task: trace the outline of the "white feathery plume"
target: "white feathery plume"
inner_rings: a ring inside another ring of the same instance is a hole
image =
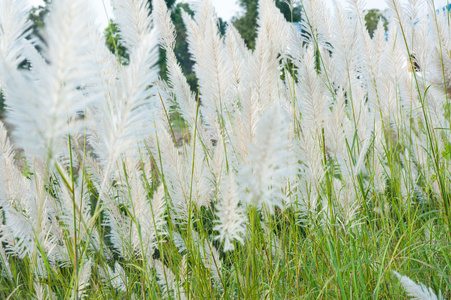
[[[176,148],[171,134],[166,130],[161,130],[156,133],[156,142],[158,139],[159,151],[155,148],[153,154],[159,161],[157,166],[165,176],[165,181],[174,210],[176,219],[183,224],[188,220],[189,212],[192,204],[199,208],[209,203],[209,198],[212,188],[210,182],[211,174],[207,164],[207,155],[200,139],[196,134],[195,148],[193,145],[184,145],[182,151]],[[160,129],[165,126],[157,124]]]
[[[416,83],[412,79],[411,77],[406,76],[401,79],[399,85],[399,90],[401,98],[405,100],[405,104],[403,108],[405,110],[406,116],[410,116],[417,120],[423,119],[423,115],[421,112],[421,103],[419,100],[419,94],[416,87]]]
[[[334,19],[334,23],[331,41],[333,49],[333,55],[332,53],[335,69],[335,74],[340,75],[335,78],[337,84],[346,90],[350,87],[350,82],[357,79],[356,78],[359,74],[361,63],[360,57],[363,49],[358,32],[358,20],[354,18],[349,18],[344,10],[337,4]]]
[[[205,38],[206,30],[209,25],[208,23],[212,22],[211,18],[215,15],[214,8],[210,0],[206,0],[204,1],[200,1],[196,3],[193,3],[192,7],[194,11],[194,20],[190,15],[184,11],[182,11],[182,15],[187,31],[187,38],[189,46],[189,50],[193,57],[193,60],[197,62],[200,57],[197,55],[202,55],[204,50]]]
[[[251,54],[247,48],[235,27],[232,24],[227,27],[225,39],[225,44],[228,57],[231,61],[233,78],[233,89],[231,92],[232,97],[237,98],[232,100],[233,102],[240,101],[244,96],[241,87],[244,79],[245,72],[244,68],[248,67],[247,66],[247,62]]]
[[[160,186],[154,194],[152,200],[148,199],[143,180],[142,173],[138,168],[139,160],[134,158],[126,158],[124,162],[126,173],[122,175],[122,178],[128,177],[125,183],[117,182],[119,196],[117,200],[108,207],[108,219],[106,224],[111,228],[111,238],[114,246],[121,255],[125,258],[130,258],[136,255],[142,255],[149,259],[155,250],[157,243],[157,235],[162,233],[165,222],[164,218],[166,209],[163,186]],[[128,214],[121,213],[120,205],[127,207]]]
[[[53,3],[53,9],[46,21],[46,29],[47,37],[46,42],[43,46],[43,54],[48,63],[38,65],[47,76],[38,79],[31,77],[33,73],[27,72],[21,72],[5,61],[5,57],[0,58],[4,77],[6,101],[9,109],[8,120],[16,128],[13,134],[18,145],[25,149],[27,156],[52,157],[60,146],[61,140],[67,134],[75,130],[72,120],[76,117],[77,113],[84,110],[96,97],[91,94],[95,91],[89,86],[95,86],[95,76],[96,70],[93,57],[86,55],[93,45],[92,38],[96,30],[93,26],[89,3],[85,1],[68,1],[64,0]],[[27,89],[22,88],[27,85]]]
[[[287,39],[287,46],[284,54],[289,58],[293,60],[294,61],[301,61],[303,56],[303,54],[306,48],[302,46],[302,37],[300,32],[300,28],[297,26],[293,25],[289,27],[289,31],[288,32],[289,36]]]
[[[357,23],[356,34],[359,35],[355,38],[360,41],[360,46],[362,51],[358,54],[360,57],[360,67],[359,71],[365,85],[369,85],[371,81],[372,75],[372,70],[373,66],[370,61],[374,51],[377,50],[373,48],[373,47],[371,38],[367,29],[365,18],[366,10],[363,8],[367,5],[365,0],[348,0],[349,5],[349,9],[352,14],[357,17]]]
[[[324,133],[327,151],[334,155],[336,157],[341,154],[346,156],[343,158],[347,158],[347,153],[346,142],[347,138],[349,143],[353,136],[352,125],[346,114],[346,107],[345,96],[343,91],[339,91],[334,104],[332,112],[328,113],[328,120],[325,124],[325,129]]]
[[[444,300],[440,292],[438,298],[437,296],[432,289],[422,284],[417,284],[412,280],[408,277],[404,275],[404,276],[395,271],[391,271],[400,281],[403,287],[407,293],[412,299],[421,300]]]
[[[387,42],[391,40],[389,35],[386,41],[386,35],[382,20],[380,20],[374,34],[372,42],[374,51],[373,50],[371,54],[370,61],[372,68],[372,75],[371,80],[372,84],[367,84],[368,92],[368,107],[374,114],[376,122],[380,123],[379,98],[382,95],[379,95],[379,83],[387,76],[385,68],[385,65],[389,58],[391,54],[387,46]],[[393,27],[392,25],[389,32],[393,32]],[[385,99],[381,100],[385,102]]]
[[[266,45],[266,47],[275,47],[278,52],[281,52],[285,50],[287,45],[287,39],[289,35],[290,26],[283,15],[280,11],[276,6],[274,0],[259,0],[259,4],[258,9],[259,17],[257,22],[258,28],[256,46],[256,48],[259,47],[258,43],[265,41],[269,43],[274,43],[274,46]]]
[[[214,238],[224,243],[224,252],[234,250],[234,246],[233,241],[236,240],[244,245],[244,240],[243,238],[246,233],[246,229],[245,224],[247,220],[244,209],[240,206],[235,178],[232,172],[227,177],[225,182],[221,183],[220,190],[220,198],[219,202],[216,206],[216,214],[220,220],[215,221],[216,223],[213,229],[219,231],[219,235]]]
[[[311,45],[311,46],[316,48],[318,46],[325,47],[329,36],[329,27],[331,23],[329,19],[328,20],[329,14],[326,7],[327,7],[322,0],[307,0],[302,2],[302,6],[303,10],[302,16],[302,20],[305,20],[302,25],[302,36],[303,40]]]
[[[114,4],[116,8],[121,11],[121,16],[118,20],[118,24],[130,52],[130,60],[129,65],[122,67],[111,90],[111,94],[106,104],[97,106],[92,130],[97,132],[93,135],[98,138],[91,138],[90,142],[101,161],[106,173],[102,188],[111,170],[111,166],[115,164],[120,155],[137,147],[139,142],[151,131],[151,110],[153,102],[152,97],[156,92],[148,86],[153,85],[159,75],[156,65],[158,58],[158,41],[156,31],[151,29],[152,23],[151,18],[148,13],[148,2],[143,0],[117,0]]]
[[[5,235],[4,240],[8,251],[22,259],[34,253],[35,254],[37,250],[37,243],[39,243],[49,258],[52,259],[54,253],[52,253],[55,247],[55,238],[51,233],[56,224],[52,224],[54,212],[51,204],[54,200],[49,195],[41,175],[45,172],[39,169],[37,162],[34,175],[28,182],[29,186],[26,188],[25,197],[3,207],[5,218],[5,225],[2,230]],[[40,274],[45,275],[45,267],[41,268],[42,266],[36,265],[36,271]]]
[[[367,2],[366,0],[347,0],[348,6],[350,11],[360,19],[364,18],[363,13],[364,15],[364,12]]]
[[[248,154],[250,150],[250,146],[255,140],[256,131],[257,127],[257,123],[261,114],[263,110],[261,105],[258,100],[258,94],[252,90],[249,98],[241,100],[241,111],[236,115],[235,119],[235,123],[233,127],[233,134],[231,137],[231,144],[237,153],[235,154],[237,163],[239,165],[243,163]]]
[[[194,234],[194,239],[197,243],[201,258],[204,265],[210,272],[211,278],[218,281],[221,279],[222,265],[219,253],[213,245],[212,243],[205,240],[200,240],[197,234]]]
[[[353,126],[357,132],[360,141],[367,139],[374,125],[374,113],[379,114],[379,112],[370,111],[368,103],[368,94],[367,89],[361,86],[361,84],[357,82],[353,82],[351,87],[352,91],[351,95],[352,97],[352,101],[347,102],[351,105],[346,105],[347,109],[347,114],[350,120],[355,124],[350,126]],[[352,139],[354,132],[352,132],[350,136],[348,134],[348,138]]]
[[[404,11],[404,7],[401,2],[400,0],[387,0],[385,1],[390,11],[392,19],[396,21],[396,25],[401,27],[405,30],[407,27],[408,21]]]
[[[339,71],[337,64],[343,64],[340,62],[335,61],[340,57],[331,55],[329,50],[321,46],[318,50],[319,51],[320,67],[321,70],[318,75],[324,83],[329,90],[329,92],[331,95],[335,94],[331,91],[338,89],[342,89],[345,88],[343,84],[344,80],[342,75]],[[303,57],[305,55],[306,47],[300,45],[303,49],[301,57],[295,60],[295,64],[298,69],[303,69],[302,63]]]
[[[303,198],[300,204],[305,207],[303,209],[307,212],[315,212],[318,204],[317,199],[320,184],[326,172],[323,165],[323,152],[320,146],[319,141],[316,137],[312,137],[304,135],[301,135],[298,141],[297,139],[296,157],[301,178],[300,187],[301,194]]]
[[[164,0],[153,0],[153,11],[152,13],[154,24],[159,35],[159,41],[161,45],[166,50],[173,50],[175,46],[176,40],[176,36],[175,27],[171,19],[170,13]]]
[[[182,253],[186,251],[187,250],[185,241],[184,240],[182,236],[177,232],[173,232],[172,235],[173,240],[174,244],[178,250],[179,253]]]
[[[235,164],[234,155],[228,155],[228,158],[226,160],[226,153],[233,153],[233,149],[229,143],[224,143],[220,135],[216,146],[214,146],[207,156],[212,157],[208,161],[208,167],[210,172],[209,176],[209,180],[211,185],[211,190],[217,192],[219,189],[219,187],[228,170],[227,164],[230,166]]]
[[[114,267],[114,271],[111,269],[109,265],[105,263],[101,267],[99,264],[98,268],[101,278],[102,282],[106,282],[110,283],[113,288],[117,291],[119,291],[126,292],[126,288],[127,278],[124,270],[120,264],[116,261]]]
[[[14,163],[14,159],[15,153],[11,144],[8,138],[6,129],[0,120],[0,206],[11,205],[16,205],[26,199],[28,194],[30,193],[30,188],[29,183],[26,178],[22,174]]]
[[[167,298],[172,299],[172,298],[169,292],[172,291],[174,292],[174,298],[183,300],[187,298],[185,294],[184,288],[182,286],[182,282],[177,280],[177,276],[167,267],[159,260],[155,260],[154,265],[158,279],[157,282],[162,288],[164,297]]]
[[[436,98],[436,106],[442,107],[451,96],[451,39],[449,36],[449,30],[448,15],[443,15],[442,13],[434,14],[432,8],[430,10],[430,14],[433,14],[432,27],[433,29],[430,35],[431,39],[429,45],[430,65],[424,65],[428,68],[427,73],[428,81],[427,85],[432,84],[432,87],[438,92]]]
[[[152,25],[152,19],[149,13],[149,2],[146,0],[112,0],[113,9],[117,11],[115,22],[117,22],[121,37],[129,51],[133,52],[147,37]]]
[[[31,7],[29,0],[0,0],[0,57],[3,57],[12,67],[16,67],[24,60],[23,53],[24,47],[27,42],[26,38],[30,35],[31,22],[28,18]],[[2,77],[0,71],[0,87]]]
[[[40,86],[46,81],[42,79],[47,75],[46,70],[48,62],[46,60],[43,56],[44,53],[40,52],[36,49],[36,46],[32,40],[27,40],[24,41],[24,46],[23,53],[26,60],[29,65],[29,73],[31,78],[36,81],[37,85]]]
[[[355,163],[351,163],[351,173],[353,177],[357,176],[360,173],[364,173],[365,171],[365,167],[364,163],[366,155],[369,149],[372,139],[373,136],[370,127],[366,127],[366,133],[365,137],[361,143],[359,144],[359,148],[357,152],[357,158]]]
[[[133,207],[134,222],[131,234],[134,247],[138,253],[143,252],[143,254],[150,258],[157,244],[157,235],[162,233],[164,225],[166,224],[165,215],[166,205],[163,186],[159,186],[159,187],[154,194],[152,199],[149,201],[146,196],[146,191],[143,187],[143,182],[137,175],[132,173],[130,179],[131,199]],[[138,232],[138,225],[140,229]],[[144,249],[139,248],[144,247]]]
[[[22,214],[15,209],[8,206],[3,208],[5,215],[5,226],[2,230],[5,235],[3,239],[7,244],[6,248],[9,253],[13,253],[20,258],[26,257],[29,252],[31,252],[32,245],[34,238],[33,228],[30,224],[28,216]]]
[[[378,78],[379,74],[383,74],[384,70],[383,68],[383,64],[387,58],[388,55],[386,46],[387,44],[385,28],[382,20],[379,20],[377,27],[373,34],[373,38],[371,42],[371,46],[373,50],[371,53],[369,64],[370,63],[372,67],[372,71],[374,78]],[[371,88],[371,85],[368,86]]]
[[[165,174],[165,179],[168,192],[174,208],[176,217],[180,219],[181,222],[185,222],[189,214],[189,208],[190,186],[188,177],[192,173],[185,169],[186,165],[187,155],[184,153],[180,154],[174,143],[173,139],[167,130],[161,130],[155,133],[157,137],[154,141],[158,141],[159,149],[155,149],[153,156],[157,158],[159,162],[157,166],[162,174]]]
[[[116,261],[114,267],[114,271],[113,276],[110,276],[111,279],[112,277],[112,284],[115,289],[118,289],[122,291],[126,291],[126,286],[127,278],[124,270],[120,264]]]
[[[298,99],[296,102],[297,107],[297,111],[301,112],[302,116],[301,125],[306,132],[316,133],[318,134],[323,126],[324,122],[328,115],[330,104],[330,100],[323,82],[319,77],[315,69],[316,59],[313,47],[308,47],[304,55],[301,68],[299,70],[299,82],[296,86],[297,90],[296,94]]]
[[[290,28],[284,17],[276,7],[273,0],[260,0],[258,8],[259,17],[257,22],[258,26],[257,37],[255,43],[255,50],[249,61],[248,68],[249,84],[258,95],[258,100],[263,109],[269,108],[275,101],[279,99],[278,87],[280,75],[280,53],[284,52],[288,46],[287,39],[289,36]],[[243,102],[247,99],[241,99]]]
[[[120,205],[109,205],[107,213],[107,217],[104,225],[108,226],[111,230],[109,235],[111,242],[118,254],[128,260],[135,258],[135,253],[132,242],[130,239],[130,233],[132,230],[131,220],[126,218],[121,212],[118,208]]]
[[[71,300],[76,298],[78,299],[82,299],[87,297],[87,291],[86,291],[89,286],[89,282],[91,275],[92,271],[91,266],[92,268],[92,264],[91,259],[87,259],[87,261],[85,257],[85,260],[81,267],[79,267],[78,280],[78,289],[76,290],[73,289],[72,292]],[[77,298],[76,296],[77,293]]]
[[[404,6],[404,12],[408,21],[406,25],[407,25],[406,31],[407,31],[406,37],[408,40],[408,46],[413,46],[414,45],[412,37],[414,37],[416,31],[418,27],[417,26],[418,23],[428,17],[426,17],[425,13],[427,10],[425,6],[426,2],[419,0],[409,0]]]
[[[33,299],[38,300],[50,300],[57,299],[55,295],[48,285],[46,290],[39,282],[34,282],[35,295],[33,298]]]
[[[373,168],[369,170],[373,173],[373,178],[374,190],[379,193],[383,194],[385,192],[386,186],[386,172],[387,168],[385,168],[384,164],[384,160],[380,159],[377,154],[373,154],[372,157],[372,164]]]
[[[105,173],[109,173],[111,166],[115,164],[118,158],[125,152],[136,148],[141,140],[151,132],[151,109],[155,100],[152,96],[155,94],[154,90],[149,88],[157,78],[158,72],[155,66],[158,58],[158,54],[157,41],[155,32],[150,32],[130,55],[130,64],[123,67],[118,76],[119,77],[112,91],[111,98],[108,102],[97,107],[95,111],[94,121],[91,126],[92,130],[98,132],[93,136],[89,140],[105,169]]]
[[[342,228],[346,230],[350,227],[349,224],[353,225],[355,218],[357,212],[359,208],[359,205],[355,189],[355,184],[352,178],[347,177],[343,182],[335,177],[334,180],[334,189],[338,203],[339,222],[342,224]],[[328,213],[326,209],[324,212]]]
[[[380,70],[376,70],[374,79],[375,85],[373,86],[375,90],[369,90],[368,101],[370,109],[376,118],[376,122],[380,122],[383,121],[386,126],[393,126],[402,125],[401,119],[402,107],[404,99],[400,98],[399,95],[397,82],[409,74],[406,62],[406,57],[401,43],[398,38],[392,37],[390,34],[387,42],[390,46],[385,46],[378,65]],[[392,29],[391,34],[395,34]],[[377,95],[375,92],[377,89]]]
[[[195,15],[193,20],[187,13],[183,13],[183,17],[187,30],[189,46],[189,50],[193,57],[195,62],[194,70],[199,80],[200,96],[202,103],[200,110],[202,117],[206,124],[210,135],[215,139],[222,133],[215,128],[220,128],[221,132],[225,130],[224,126],[219,124],[224,124],[226,128],[230,126],[230,121],[227,116],[232,107],[230,104],[230,89],[233,85],[233,81],[232,69],[228,61],[227,53],[225,49],[223,38],[220,36],[213,7],[210,0],[206,0],[201,5]]]
[[[175,41],[175,29],[173,24],[165,2],[162,0],[156,0],[153,4],[153,12],[155,25],[159,34],[160,44],[166,51],[167,67],[168,79],[177,102],[181,116],[187,121],[190,127],[194,128],[196,113],[197,102],[195,100],[195,96],[191,91],[189,86],[174,53]]]
[[[246,46],[245,42],[237,30],[233,25],[229,25],[226,32],[225,41],[227,51],[229,58],[233,63],[232,71],[234,78],[233,83],[234,87],[231,91],[231,97],[233,97],[230,104],[235,105],[239,104],[244,107],[255,92],[255,88],[249,88],[252,87],[251,69],[250,67],[253,54],[251,50]],[[235,118],[236,114],[240,114],[240,110],[235,108],[235,115],[232,116],[233,122],[236,122]]]
[[[190,201],[198,208],[205,205],[209,205],[209,201],[210,194],[213,188],[210,183],[210,175],[211,173],[206,162],[207,158],[207,154],[204,149],[200,140],[195,143],[195,147],[187,147],[185,156],[183,160],[183,164],[186,190],[188,190],[188,197],[184,201],[188,206]]]
[[[51,203],[61,225],[69,233],[71,237],[74,237],[76,231],[81,230],[81,232],[88,232],[91,230],[90,242],[91,242],[90,248],[97,250],[99,250],[100,238],[97,228],[88,228],[87,223],[91,216],[91,203],[90,199],[91,195],[88,188],[86,180],[86,174],[80,174],[81,179],[75,182],[74,185],[73,195],[67,186],[55,187],[55,194],[58,195],[58,203]],[[57,176],[60,182],[71,182],[70,175],[65,167],[59,166],[60,171]],[[77,228],[74,228],[74,217]],[[84,240],[88,239],[85,235]]]
[[[285,118],[278,104],[276,103],[264,112],[258,122],[255,144],[250,146],[250,151],[243,166],[239,172],[239,180],[241,183],[241,197],[245,199],[248,203],[257,207],[264,205],[273,213],[275,206],[283,208],[283,202],[285,197],[282,191],[286,184],[288,179],[295,170],[289,160],[291,157],[292,146],[288,138],[288,127],[285,122]]]
[[[339,91],[333,110],[326,124],[324,133],[325,135],[326,151],[331,152],[338,164],[340,174],[345,177],[349,181],[353,181],[353,178],[362,171],[364,158],[371,141],[371,132],[370,127],[366,124],[362,124],[364,127],[356,131],[363,134],[359,135],[360,140],[354,136],[355,130],[346,114],[346,105],[343,91]],[[356,143],[360,145],[355,148],[358,156],[356,162],[351,160],[349,150],[347,144],[351,145],[355,138]],[[357,118],[356,122],[364,123],[363,118],[360,118],[360,114],[357,110]],[[354,99],[359,102],[360,98]]]

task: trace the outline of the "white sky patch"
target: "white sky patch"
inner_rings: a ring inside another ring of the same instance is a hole
[[[211,0],[215,8],[218,17],[221,17],[224,21],[229,21],[233,18],[231,17],[238,15],[241,11],[241,7],[238,5],[236,0]],[[198,0],[178,0],[177,2],[191,3],[192,2],[198,2]]]

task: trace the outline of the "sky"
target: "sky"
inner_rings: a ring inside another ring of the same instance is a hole
[[[236,0],[212,0],[217,12],[218,16],[228,21],[235,15],[240,12],[240,7],[236,4]],[[93,3],[94,8],[99,17],[98,19],[99,27],[105,28],[108,20],[106,16],[105,10],[103,5],[103,1],[105,2],[107,14],[111,17],[112,13],[110,4],[110,0],[91,0],[91,3]],[[366,8],[369,9],[375,8],[379,9],[383,9],[387,8],[386,1],[384,0],[366,0]],[[335,1],[343,5],[346,5],[347,0],[324,0],[331,4]],[[39,5],[43,0],[30,0],[35,5]],[[442,2],[446,3],[447,0],[435,0],[437,6]],[[178,0],[178,2],[191,2],[196,0]],[[405,3],[409,0],[401,0],[402,3]]]

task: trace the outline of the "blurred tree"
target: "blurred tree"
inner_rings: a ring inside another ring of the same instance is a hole
[[[386,32],[388,29],[388,21],[381,11],[377,9],[370,9],[365,16],[365,18],[366,26],[371,38],[372,38],[379,22],[379,19],[383,21],[384,28]]]
[[[51,0],[44,0],[44,3],[40,5],[37,7],[33,7],[30,12],[29,18],[32,23],[31,29],[31,33],[30,37],[35,38],[37,38],[43,41],[43,37],[44,21],[46,16],[49,12],[49,8],[50,6]],[[38,50],[40,50],[39,47],[38,45]]]
[[[241,35],[244,40],[249,48],[254,49],[255,47],[255,41],[257,34],[258,3],[258,0],[238,0],[238,4],[244,9],[244,14],[237,16],[232,19],[232,22]],[[294,4],[291,8],[285,0],[275,0],[276,5],[284,16],[287,21],[292,22],[301,22],[301,6],[298,4]]]

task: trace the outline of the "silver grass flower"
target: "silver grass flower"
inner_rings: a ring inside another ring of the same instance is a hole
[[[238,174],[240,183],[240,197],[244,198],[248,204],[258,207],[265,206],[273,213],[275,207],[283,208],[285,199],[284,193],[281,191],[285,186],[286,181],[295,170],[290,162],[292,147],[288,138],[288,129],[285,123],[283,113],[277,104],[273,104],[261,117],[258,122],[255,143],[250,146],[250,152],[246,158],[246,162],[242,167]]]
[[[0,57],[2,57],[10,64],[16,68],[21,63],[24,58],[24,53],[25,49],[30,42],[26,39],[29,38],[31,22],[28,18],[28,16],[31,6],[28,0],[0,0]],[[0,70],[0,88],[1,86],[2,73]]]
[[[220,199],[216,207],[216,215],[219,217],[213,229],[219,231],[219,235],[214,238],[224,243],[224,251],[230,251],[235,249],[233,242],[235,240],[240,243],[244,244],[244,237],[246,233],[246,229],[245,224],[247,220],[243,206],[240,205],[236,182],[233,173],[230,173],[221,184],[220,189]]]
[[[431,288],[426,286],[422,284],[417,284],[412,280],[408,277],[404,275],[404,276],[395,271],[391,271],[400,281],[400,282],[407,293],[408,296],[412,297],[412,299],[423,300],[444,300],[440,292],[438,298],[437,296]]]
[[[89,3],[83,1],[69,1],[63,0],[53,3],[53,8],[46,20],[46,43],[42,45],[44,61],[38,54],[27,58],[33,67],[38,68],[44,76],[36,78],[37,73],[17,70],[17,65],[13,64],[4,56],[0,55],[0,68],[3,75],[3,86],[9,111],[7,120],[17,128],[13,133],[16,143],[24,149],[29,157],[40,157],[49,158],[53,157],[61,146],[61,140],[69,133],[76,131],[80,128],[74,126],[74,121],[79,111],[84,111],[88,105],[97,100],[96,65],[93,58],[95,54],[92,50],[98,40],[92,40],[98,33],[93,26]],[[94,54],[90,56],[85,53]]]
[[[184,300],[182,299],[187,299],[183,286],[181,281],[177,280],[177,276],[167,267],[159,260],[154,260],[154,268],[155,268],[158,280],[157,282],[162,288],[165,299],[172,299],[170,292],[172,291],[174,294],[174,298]]]

